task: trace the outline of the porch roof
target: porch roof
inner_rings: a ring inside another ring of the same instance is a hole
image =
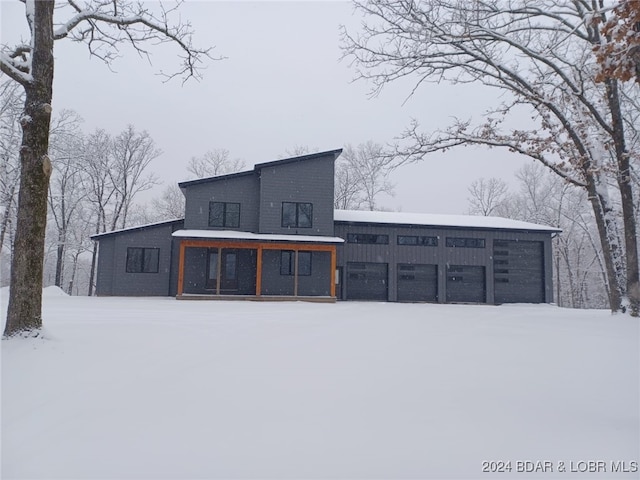
[[[220,240],[241,240],[261,242],[279,242],[302,243],[329,244],[335,244],[344,243],[344,239],[337,237],[321,236],[299,235],[265,234],[258,234],[250,232],[223,230],[203,230],[185,229],[175,231],[171,236],[181,238],[190,238]]]

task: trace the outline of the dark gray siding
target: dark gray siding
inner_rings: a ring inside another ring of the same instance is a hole
[[[298,276],[298,295],[307,296],[330,296],[331,262],[331,254],[328,252],[313,251],[312,255],[311,276]]]
[[[236,230],[252,232],[256,232],[258,227],[259,207],[259,182],[258,177],[255,173],[251,172],[245,175],[223,177],[219,180],[188,185],[185,189],[185,229],[222,229],[209,226],[209,202],[214,201],[240,203],[240,226]]]
[[[285,295],[290,296],[294,295],[294,277],[290,275],[280,275],[281,254],[281,250],[263,250],[262,283],[262,295]]]
[[[444,228],[417,226],[408,226],[353,224],[336,222],[334,235],[346,240],[348,233],[384,234],[389,236],[389,245],[374,245],[346,243],[338,247],[337,266],[345,269],[348,262],[388,263],[389,301],[398,301],[398,264],[437,265],[437,289],[439,302],[446,302],[447,280],[447,266],[451,265],[484,267],[484,286],[487,303],[495,303],[494,282],[493,240],[524,241],[541,242],[543,252],[544,302],[553,302],[551,251],[551,234],[544,232],[527,232],[503,230],[490,230],[455,228]],[[413,246],[397,244],[397,235],[434,236],[438,238],[438,246]],[[446,247],[446,237],[485,239],[485,248]],[[343,284],[345,298],[350,299],[345,274]]]
[[[297,234],[304,235],[333,235],[334,159],[334,154],[314,159],[269,166],[260,169],[260,210],[259,233]],[[313,223],[312,228],[303,228],[295,229],[282,227],[282,202],[307,202],[313,204]]]
[[[165,296],[170,294],[172,253],[172,239],[171,235],[175,225],[168,223],[119,233],[104,237],[100,240],[96,294],[101,295],[130,296]],[[128,247],[159,248],[158,273],[130,273],[126,272],[127,251]]]
[[[96,295],[100,296],[107,295],[113,295],[112,290],[114,271],[114,267],[115,237],[111,236],[112,237],[105,237],[99,241],[99,246],[97,267],[96,280]]]

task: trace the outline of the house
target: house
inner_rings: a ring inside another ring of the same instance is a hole
[[[455,215],[438,215],[334,210],[334,164],[342,150],[333,150],[259,164],[249,171],[178,183],[186,199],[184,218],[94,235],[99,247],[96,291],[98,295],[175,296],[179,299],[237,299],[334,301],[338,299],[413,302],[441,302],[499,303],[518,302],[541,303],[553,301],[551,239],[559,230],[545,226],[502,218]]]

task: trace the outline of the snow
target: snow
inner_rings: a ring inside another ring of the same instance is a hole
[[[44,295],[44,337],[2,341],[2,478],[97,479],[288,478],[503,478],[585,478],[585,473],[557,473],[558,462],[606,462],[606,473],[588,473],[587,478],[637,478],[637,472],[612,475],[610,462],[624,461],[630,470],[639,459],[639,324],[637,319],[604,311],[567,310],[547,305],[478,306],[341,302],[334,304],[186,301],[169,298],[97,298]],[[552,462],[554,472],[524,475],[516,471],[518,461]],[[482,473],[482,461],[512,461],[511,474]],[[6,291],[1,303],[6,310]]]
[[[337,237],[302,235],[259,234],[249,232],[220,230],[195,230],[187,229],[177,231],[172,234],[174,237],[189,238],[223,239],[230,240],[272,241],[295,242],[334,243],[343,243],[344,239]]]
[[[134,226],[121,229],[113,230],[108,232],[92,235],[90,239],[97,239],[101,237],[123,232],[137,230],[169,224],[182,221],[185,219],[183,218],[177,218],[173,219],[165,220],[162,221],[144,224]]]
[[[548,232],[561,232],[557,228],[521,221],[499,217],[483,216],[437,214],[406,213],[402,212],[368,211],[334,210],[334,221],[339,222],[374,223],[404,225],[415,225],[445,227],[457,227],[522,230]]]

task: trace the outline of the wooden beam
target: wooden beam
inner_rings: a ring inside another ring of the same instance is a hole
[[[186,246],[181,240],[180,245],[179,255],[178,278],[177,295],[179,296],[183,294],[184,273],[184,269],[185,251]]]
[[[336,297],[336,270],[337,264],[336,253],[336,249],[335,244],[331,251],[331,267],[330,290],[330,297]]]

